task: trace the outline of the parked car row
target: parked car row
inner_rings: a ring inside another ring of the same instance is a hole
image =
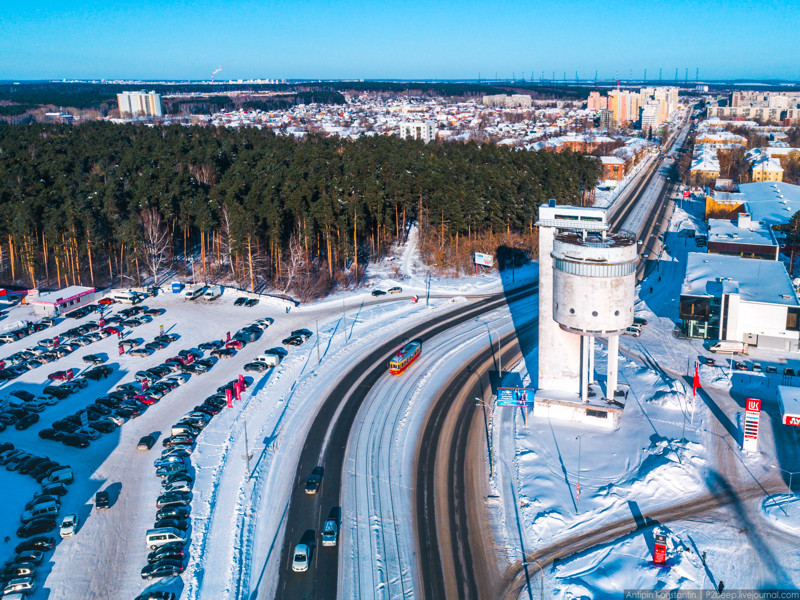
[[[192,491],[194,478],[190,471],[191,465],[190,458],[195,446],[196,438],[227,402],[217,393],[183,417],[171,427],[169,436],[162,440],[163,449],[159,458],[154,461],[157,476],[161,478],[162,492],[156,500],[156,513],[154,525],[146,534],[146,543],[150,550],[147,559],[147,564],[141,571],[141,577],[146,580],[178,575],[184,571],[186,559],[186,546],[190,541],[190,522]],[[151,449],[155,441],[152,436],[146,436],[139,441],[137,448],[145,451]],[[139,599],[149,598],[143,593]]]
[[[22,597],[35,591],[37,587],[35,579],[36,571],[41,569],[44,561],[45,554],[55,547],[55,538],[42,536],[24,540],[15,547],[15,555],[6,561],[0,579],[0,588],[5,597],[11,597],[12,593]]]
[[[39,331],[49,328],[55,324],[55,320],[50,318],[45,318],[35,323],[30,323],[24,326],[14,330],[4,332],[0,334],[0,345],[16,341]]]
[[[259,301],[258,299],[254,298],[238,297],[234,302],[234,306],[238,306],[253,307],[257,305]]]

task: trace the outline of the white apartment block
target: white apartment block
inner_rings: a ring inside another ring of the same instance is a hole
[[[411,138],[412,139],[420,139],[427,143],[436,139],[436,126],[434,121],[429,120],[424,122],[404,122],[400,123],[400,137],[403,139]]]
[[[139,91],[137,92],[123,92],[117,95],[119,111],[122,118],[151,117],[162,117],[162,108],[160,95],[154,92]]]
[[[484,106],[503,106],[509,108],[517,107],[528,108],[532,107],[532,97],[528,95],[518,94],[507,95],[503,94],[499,94],[497,95],[487,95],[482,98],[482,102]]]

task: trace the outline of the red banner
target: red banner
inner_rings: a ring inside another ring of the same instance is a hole
[[[194,361],[194,355],[192,354],[188,354],[186,360],[187,364],[192,364]]]
[[[101,328],[105,327],[106,322],[104,318],[100,318],[99,321],[99,327]]]
[[[239,401],[241,400],[241,388],[238,382],[237,381],[234,385],[234,389],[236,400]]]
[[[230,341],[231,337],[231,336],[230,332],[226,332],[226,342]]]
[[[696,390],[701,387],[699,376],[699,369],[698,362],[696,362],[695,365],[695,372],[693,380],[693,397],[697,396],[696,395]]]
[[[119,355],[123,355],[124,353],[124,347],[120,344],[118,347],[118,351]]]
[[[229,387],[224,391],[226,391],[226,395],[227,407],[232,409],[233,405],[233,396],[232,391]]]
[[[142,391],[146,391],[148,389],[149,385],[147,378],[141,381]]]
[[[796,426],[800,426],[800,417],[796,416],[789,415],[785,415],[784,418],[784,424],[787,425]]]
[[[241,374],[239,374],[238,379],[239,386],[241,391],[245,391],[246,387],[245,381],[244,380],[244,376]]]
[[[60,343],[60,340],[58,336],[55,336],[52,341],[54,347],[58,347]]]
[[[68,381],[72,380],[74,376],[73,370],[72,369],[68,369],[70,370],[67,370],[65,376],[65,380]]]
[[[654,563],[658,564],[662,564],[666,562],[666,537],[658,533],[655,537],[655,541],[653,559]]]

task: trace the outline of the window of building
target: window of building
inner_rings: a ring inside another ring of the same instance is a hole
[[[587,409],[586,414],[587,416],[592,417],[599,418],[603,418],[603,419],[607,418],[607,412],[598,410]]]
[[[789,331],[800,331],[800,308],[791,307],[793,308],[788,308],[787,314],[786,325],[786,329]]]

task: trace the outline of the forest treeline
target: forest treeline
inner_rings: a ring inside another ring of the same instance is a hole
[[[250,289],[273,288],[310,298],[359,279],[367,262],[382,257],[393,242],[403,238],[410,223],[418,222],[427,257],[446,270],[454,256],[475,244],[510,243],[532,243],[538,205],[550,198],[575,205],[594,186],[602,171],[597,159],[570,153],[521,152],[491,145],[422,142],[382,136],[348,140],[310,136],[301,140],[251,128],[232,129],[203,127],[124,125],[97,122],[78,125],[0,125],[0,280],[5,284],[50,287],[79,283],[100,286],[109,284],[140,285],[153,276],[192,273],[198,281],[225,280]]]

